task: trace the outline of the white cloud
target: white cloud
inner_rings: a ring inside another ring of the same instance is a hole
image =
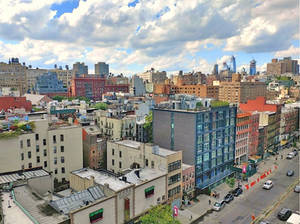
[[[295,57],[299,58],[300,56],[300,48],[298,47],[299,48],[292,46],[291,46],[286,50],[278,51],[275,53],[275,57],[289,57],[287,56]]]

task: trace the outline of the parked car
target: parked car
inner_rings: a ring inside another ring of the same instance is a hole
[[[286,158],[288,159],[292,159],[294,156],[294,154],[295,153],[292,152],[288,153],[288,154]]]
[[[296,187],[295,185],[294,192],[299,193],[300,193],[300,185],[297,185]]]
[[[263,189],[270,190],[273,186],[273,182],[270,180],[268,180],[264,183],[263,188]]]
[[[288,170],[286,174],[288,176],[293,176],[294,175],[294,171],[292,170]]]
[[[260,221],[260,223],[258,224],[272,224],[268,221]]]
[[[219,202],[215,202],[213,206],[213,210],[218,211],[219,211],[224,208],[225,204],[225,201],[221,201]]]
[[[298,154],[297,150],[295,149],[293,150],[294,156],[297,156]]]
[[[277,216],[280,220],[285,221],[291,216],[292,212],[291,210],[286,208],[282,208],[278,214],[277,215]]]
[[[232,194],[236,197],[238,197],[241,193],[242,195],[243,190],[242,189],[238,187],[239,188],[234,189],[232,192]]]
[[[230,193],[229,193],[224,197],[224,201],[227,203],[228,203],[233,200],[234,200],[234,195]]]

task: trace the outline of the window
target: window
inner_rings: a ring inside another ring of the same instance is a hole
[[[22,150],[23,146],[23,140],[21,140],[20,143],[20,147]]]
[[[114,155],[114,149],[112,149],[112,155]]]
[[[122,168],[122,164],[123,163],[119,162],[119,168]]]
[[[170,172],[181,168],[181,160],[177,160],[179,161],[175,161],[169,164],[168,165],[168,172]]]
[[[27,139],[27,147],[30,147],[31,146],[30,139]]]
[[[36,152],[39,152],[39,145],[36,145]]]
[[[44,149],[43,154],[46,158],[47,155],[47,151],[48,150]]]
[[[60,147],[62,154],[64,151],[64,146],[62,146]]]
[[[56,135],[53,135],[53,142],[55,145],[56,141]]]
[[[176,174],[168,178],[168,185],[171,185],[181,180],[181,174],[179,173],[180,174]]]
[[[57,147],[55,145],[53,148],[53,153],[57,153]]]
[[[38,141],[39,139],[39,134],[35,134],[35,140]]]
[[[24,153],[21,153],[21,160],[24,160]]]
[[[43,144],[45,147],[46,143],[46,139],[43,139]]]
[[[154,186],[152,186],[145,189],[145,197],[148,198],[154,195]]]
[[[56,168],[54,171],[55,175],[56,174],[58,173],[58,169]]]
[[[122,158],[122,151],[119,151],[119,157]]]
[[[28,166],[28,168],[32,168],[32,163],[29,163]]]
[[[37,156],[36,160],[37,158],[37,163],[40,163],[40,156]]]
[[[169,190],[168,192],[168,196],[169,198],[179,193],[180,193],[181,189],[181,186],[178,186],[174,188]]]
[[[65,173],[65,168],[63,166],[61,169],[62,174],[63,173]]]
[[[148,166],[148,159],[145,160],[145,165]]]
[[[64,140],[64,135],[61,134],[60,137],[60,141],[63,142]]]
[[[90,223],[95,223],[102,219],[103,219],[103,208],[102,208],[98,210],[89,214]]]
[[[31,156],[31,151],[29,151],[28,153],[28,157],[30,160]]]
[[[114,167],[114,159],[112,159],[112,164]]]
[[[61,159],[61,163],[64,163],[65,161],[64,157],[62,155]]]
[[[47,166],[47,161],[44,161],[44,168],[48,167]]]
[[[151,161],[151,168],[154,169],[154,161]]]
[[[56,166],[57,162],[57,157],[54,157],[54,163]]]
[[[24,164],[23,166],[22,164],[21,169],[24,170],[25,168]]]

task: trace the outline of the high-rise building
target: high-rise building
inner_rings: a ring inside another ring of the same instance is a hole
[[[95,64],[95,73],[96,75],[100,75],[101,77],[105,77],[109,75],[109,64],[107,64],[104,62],[97,62],[99,63]]]
[[[232,55],[230,62],[231,62],[231,69],[233,73],[236,73],[236,61],[234,56]]]
[[[139,77],[136,75],[135,74],[132,78],[131,83],[131,93],[135,96],[143,96],[146,92],[145,85],[144,87],[143,79]]]
[[[183,158],[183,162],[191,165],[195,165],[195,183],[197,189],[204,189],[216,185],[233,172],[230,169],[234,162],[235,149],[236,123],[236,107],[215,104],[211,104],[211,108],[207,108],[198,111],[159,109],[153,109],[153,142],[165,148],[177,151],[182,149]]]
[[[250,75],[255,75],[256,73],[256,62],[254,59],[250,61],[250,69],[249,72],[250,70]]]
[[[88,66],[86,65],[82,62],[83,63],[77,62],[74,64],[73,65],[73,76],[77,77],[83,75],[87,75],[88,73]]]
[[[156,72],[154,68],[151,68],[151,70],[149,70],[143,73],[138,74],[139,77],[143,79],[144,82],[153,83],[164,83],[167,78],[167,73],[164,71],[161,72],[157,71]]]
[[[218,64],[215,64],[212,72],[213,75],[218,75]]]

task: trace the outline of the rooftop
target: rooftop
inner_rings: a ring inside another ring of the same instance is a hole
[[[123,141],[119,141],[115,143],[129,147],[138,149],[141,145],[143,143],[139,142],[130,140],[121,140]]]
[[[123,176],[124,177],[126,177],[126,181],[134,184],[137,185],[144,183],[162,176],[166,174],[166,171],[158,170],[156,169],[145,168],[141,169],[138,169],[132,170],[128,173]],[[138,175],[136,174],[139,173]],[[139,178],[138,176],[139,174]]]
[[[23,171],[21,170],[8,173],[6,173],[0,174],[0,185],[2,184],[6,184],[20,180],[24,180],[36,177],[48,176],[49,174],[48,172],[42,169],[32,169],[34,170]]]
[[[193,167],[193,165],[189,165],[189,164],[182,163],[182,170],[183,170]]]
[[[71,212],[70,211],[78,209],[84,206],[87,206],[88,204],[105,197],[104,193],[103,192],[99,187],[100,186],[94,186],[82,191],[76,192],[70,195],[60,199],[50,202],[50,205],[54,208],[59,212],[64,214],[67,215]]]
[[[103,185],[108,184],[110,189],[116,192],[128,187],[132,185],[121,180],[117,177],[105,172],[93,170],[88,168],[82,168],[84,169],[76,170],[71,173],[80,177],[89,179],[94,178],[96,184]]]
[[[83,129],[90,135],[96,135],[101,133],[99,127],[98,127],[95,125],[91,125],[89,126],[83,126]]]

